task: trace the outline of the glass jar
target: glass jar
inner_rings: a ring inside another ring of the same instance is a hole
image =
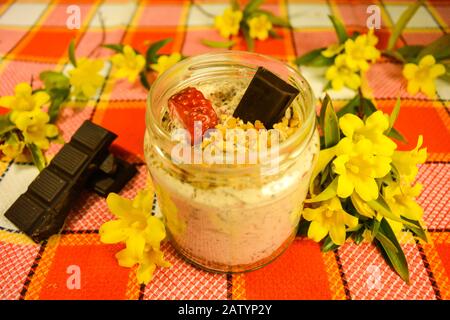
[[[181,61],[159,76],[152,86],[147,100],[146,127],[144,149],[147,165],[154,184],[160,209],[165,220],[167,232],[172,243],[179,253],[190,262],[207,270],[222,272],[244,272],[264,266],[283,252],[295,238],[300,215],[307,192],[311,174],[319,151],[319,137],[316,129],[314,99],[310,86],[297,70],[284,63],[269,57],[254,53],[233,51],[225,51],[194,56]],[[261,163],[246,166],[222,165],[181,164],[171,159],[171,153],[177,142],[172,140],[170,134],[162,125],[164,115],[167,111],[167,102],[172,95],[187,87],[196,87],[198,83],[214,82],[220,79],[236,80],[251,79],[259,66],[263,66],[298,88],[300,93],[293,103],[293,108],[297,108],[302,124],[296,132],[279,145],[275,170],[263,170]]]

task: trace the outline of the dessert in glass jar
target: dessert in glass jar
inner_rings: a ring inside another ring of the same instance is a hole
[[[286,249],[296,236],[298,222],[306,195],[312,171],[319,153],[319,139],[315,122],[315,108],[311,88],[297,70],[284,63],[269,57],[249,52],[225,51],[187,58],[170,68],[155,81],[148,96],[144,148],[147,165],[155,187],[158,201],[171,242],[182,256],[191,262],[207,270],[223,272],[240,272],[252,270],[263,266],[274,259]],[[287,90],[291,98],[283,108],[274,113],[279,103],[267,81],[281,82],[282,90]],[[257,85],[255,79],[262,67],[269,77],[260,81],[267,89]],[[193,119],[202,121],[199,126]]]

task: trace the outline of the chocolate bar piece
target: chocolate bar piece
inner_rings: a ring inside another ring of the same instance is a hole
[[[36,178],[30,185],[25,193],[20,196],[6,212],[5,216],[21,230],[31,237],[34,241],[39,242],[59,232],[62,228],[70,208],[82,189],[89,185],[101,195],[106,195],[111,191],[117,191],[137,172],[134,166],[110,155],[108,149],[110,145],[117,136],[113,133],[86,120],[73,136],[69,143],[65,144],[49,164]]]
[[[267,128],[272,128],[274,124],[280,121],[284,115],[288,107],[299,93],[298,89],[292,86],[274,74],[263,67],[259,67],[236,109],[233,116],[241,119],[245,122],[249,121],[253,123],[257,120],[261,121]]]

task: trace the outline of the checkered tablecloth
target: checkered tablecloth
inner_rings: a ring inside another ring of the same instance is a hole
[[[374,246],[367,244],[358,246],[348,243],[335,252],[321,253],[318,243],[298,238],[281,257],[271,264],[255,272],[233,275],[213,274],[195,268],[181,259],[168,242],[162,248],[173,267],[169,269],[158,269],[152,282],[145,287],[136,283],[135,270],[119,267],[114,256],[121,246],[100,244],[98,230],[102,223],[112,218],[103,199],[92,193],[84,193],[73,207],[63,233],[39,245],[32,242],[3,217],[3,213],[27,187],[37,174],[37,170],[30,164],[0,162],[0,299],[294,299],[450,299],[450,217],[449,213],[450,141],[450,85],[437,81],[437,100],[429,100],[423,95],[411,96],[406,93],[400,65],[383,59],[369,70],[368,79],[379,109],[390,112],[400,91],[403,103],[397,126],[406,136],[410,143],[400,149],[413,149],[419,134],[423,134],[429,157],[427,163],[421,166],[418,179],[425,187],[418,200],[425,210],[425,219],[432,241],[427,244],[417,242],[408,234],[401,242],[409,263],[412,284],[407,285],[388,267]],[[0,0],[0,95],[12,95],[15,84],[34,79],[34,86],[39,86],[38,73],[46,69],[63,70],[67,63],[66,50],[71,39],[76,38],[76,56],[90,55],[103,38],[99,12],[105,21],[105,43],[127,43],[144,52],[147,43],[169,37],[174,40],[163,49],[163,53],[178,52],[188,56],[212,50],[199,43],[202,38],[220,40],[218,33],[212,27],[213,20],[190,2],[181,0],[117,1],[20,1]],[[327,14],[335,14],[352,30],[365,31],[367,6],[373,3],[381,8],[382,30],[376,30],[382,44],[386,42],[393,24],[411,1],[301,1],[271,0],[264,4],[265,9],[289,17],[293,29],[277,29],[282,38],[256,42],[255,50],[288,61],[314,48],[337,41]],[[84,120],[89,119],[117,133],[115,149],[139,165],[139,173],[121,193],[130,198],[147,183],[147,172],[143,160],[143,140],[146,91],[139,86],[111,78],[109,63],[103,72],[107,81],[95,98],[86,103],[71,102],[64,109],[57,123],[67,141]],[[426,1],[408,25],[400,41],[409,44],[426,44],[450,30],[450,1]],[[67,7],[75,3],[81,7],[81,28],[77,30],[66,29]],[[303,72],[319,96],[324,85],[323,70],[304,68]],[[69,290],[66,284],[72,265],[81,267],[81,289]],[[218,15],[226,6],[226,1],[198,1],[207,12]],[[331,92],[337,104],[352,96],[352,92]],[[106,57],[112,54],[108,49],[94,51],[93,56]],[[234,49],[246,49],[243,40],[239,39]],[[54,155],[61,146],[55,145],[48,152],[48,156]]]

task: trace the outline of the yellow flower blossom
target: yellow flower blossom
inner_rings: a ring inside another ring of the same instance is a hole
[[[31,86],[27,83],[20,83],[15,86],[14,93],[16,94],[13,96],[6,96],[0,97],[0,106],[11,109],[10,120],[15,123],[15,119],[20,112],[29,111],[39,109],[44,105],[50,100],[50,96],[44,91],[40,91],[33,93]]]
[[[114,75],[118,78],[127,78],[130,83],[134,83],[139,74],[145,66],[145,58],[141,55],[136,53],[133,48],[126,44],[123,49],[123,53],[118,53],[113,56],[111,60],[114,66],[117,70]]]
[[[161,74],[175,64],[181,60],[181,54],[179,53],[173,53],[169,56],[165,55],[160,56],[158,59],[156,64],[151,64],[151,68],[157,72],[159,74]]]
[[[151,211],[153,200],[153,192],[149,189],[147,190],[141,190],[133,200],[126,199],[114,193],[110,193],[106,201],[110,211],[118,218],[103,224],[100,229],[100,233],[101,241],[105,243],[118,243],[122,242],[126,244],[126,248],[117,253],[116,256],[120,265],[126,267],[131,267],[137,264],[139,265],[137,275],[139,283],[148,283],[152,278],[156,266],[167,267],[171,265],[163,259],[163,254],[160,250],[160,243],[166,236],[165,227],[161,220],[151,215]]]
[[[426,161],[427,155],[427,149],[425,148],[420,149],[424,140],[421,134],[418,138],[417,144],[415,148],[409,151],[395,151],[392,157],[393,164],[403,179],[411,183],[415,178],[418,172],[417,164],[422,164]]]
[[[423,214],[423,210],[421,206],[416,202],[415,198],[420,195],[422,185],[418,183],[412,187],[409,183],[392,183],[385,187],[383,191],[384,197],[392,212],[394,214],[399,217],[402,216],[408,219],[417,221],[421,220]]]
[[[344,45],[340,44],[333,44],[329,46],[324,50],[320,53],[325,57],[330,58],[335,56],[341,53],[344,48]]]
[[[15,159],[21,155],[22,155],[25,145],[24,141],[19,140],[16,134],[10,134],[3,143],[4,144],[0,144],[0,153],[3,153],[3,155],[10,159]]]
[[[104,64],[103,60],[95,60],[86,58],[82,58],[77,61],[77,67],[76,67],[68,72],[70,77],[70,83],[72,86],[73,94],[76,96],[81,96],[85,98],[89,98],[93,97],[98,89],[103,83],[104,79],[99,73],[103,68]]]
[[[346,58],[345,54],[339,54],[335,59],[334,65],[330,66],[327,70],[325,75],[326,79],[331,81],[331,85],[334,90],[341,90],[345,86],[351,89],[355,90],[359,88],[361,84],[361,79],[357,69],[351,67],[346,64]]]
[[[357,210],[359,214],[369,218],[372,218],[376,216],[376,212],[356,193],[354,193],[356,192],[352,193],[351,198],[352,203]]]
[[[238,10],[233,10],[232,8],[228,8],[224,10],[223,14],[215,17],[214,26],[219,32],[222,37],[228,38],[232,35],[237,35],[239,31],[241,21],[243,16],[242,12]]]
[[[345,136],[351,139],[355,143],[363,139],[367,139],[371,141],[373,145],[374,153],[379,155],[390,156],[392,155],[397,146],[391,139],[383,133],[389,128],[389,116],[381,111],[376,111],[369,116],[365,121],[361,120],[358,116],[348,113],[342,116],[339,120],[339,126]]]
[[[336,150],[337,157],[332,162],[334,171],[338,176],[337,195],[342,198],[348,197],[355,191],[364,201],[377,200],[379,192],[377,183],[374,179],[384,177],[391,169],[391,158],[383,156],[375,156],[372,142],[367,139],[363,139],[354,144],[350,138],[344,137],[338,144]]]
[[[403,75],[408,81],[407,90],[409,94],[415,95],[420,91],[432,98],[435,96],[435,78],[439,77],[445,73],[445,69],[444,65],[440,64],[436,64],[435,58],[431,55],[426,55],[420,60],[418,65],[411,63],[405,64],[403,71]]]
[[[49,138],[56,138],[59,132],[57,127],[53,124],[49,124],[49,115],[45,112],[39,109],[35,109],[32,111],[26,111],[18,113],[16,118],[15,123],[17,127],[21,132],[24,138],[25,143],[33,143],[41,149],[45,150],[49,148]]]
[[[355,40],[351,39],[347,39],[344,45],[345,49],[345,56],[346,64],[350,67],[348,68],[364,71],[368,70],[369,65],[368,61],[374,63],[380,56],[380,51],[374,46],[378,43],[378,39],[373,33],[373,29],[370,29],[368,33],[363,35],[359,35]]]
[[[335,197],[323,203],[320,207],[312,209],[313,208],[305,208],[303,211],[303,217],[307,220],[311,222],[308,232],[308,237],[317,242],[321,241],[329,232],[331,239],[335,244],[340,245],[344,244],[346,237],[346,225],[350,228],[356,227],[358,223],[358,219],[344,211],[338,198]]]
[[[267,15],[259,15],[257,16],[252,18],[248,20],[247,21],[248,25],[250,29],[249,32],[250,37],[254,39],[264,40],[268,38],[269,34],[269,32],[272,28],[272,24]]]

